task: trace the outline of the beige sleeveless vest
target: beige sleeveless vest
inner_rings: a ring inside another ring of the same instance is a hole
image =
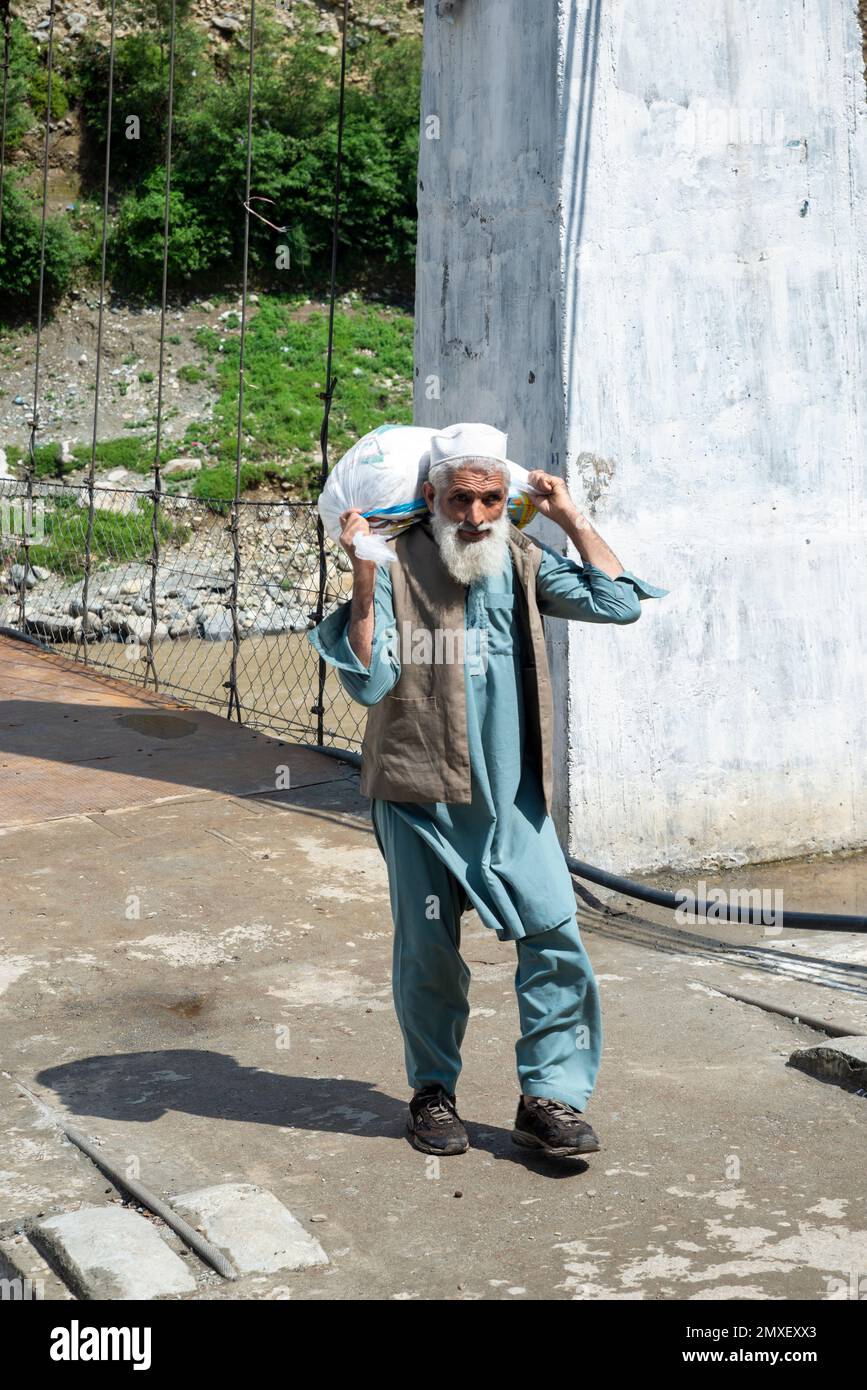
[[[397,651],[402,657],[400,676],[389,694],[369,709],[362,747],[361,793],[370,797],[397,801],[467,803],[472,800],[464,661],[443,659],[444,647],[431,643],[431,659],[407,659],[405,645],[398,641]],[[507,543],[514,563],[516,612],[523,646],[522,686],[525,710],[525,756],[538,770],[548,812],[553,813],[553,706],[543,621],[536,604],[535,581],[543,551],[511,523]],[[443,563],[427,517],[391,542],[398,558],[391,566],[396,632],[464,633],[466,586],[455,581]]]

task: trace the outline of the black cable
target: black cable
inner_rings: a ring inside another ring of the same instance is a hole
[[[694,895],[679,889],[677,894],[639,884],[566,855],[566,862],[573,874],[601,886],[607,887],[621,894],[667,908],[680,908],[712,920],[747,922],[756,925],[766,925],[761,909],[743,908],[739,905],[736,910],[717,903],[699,902]],[[796,911],[774,912],[774,925],[784,930],[789,927],[850,932],[867,932],[867,917]]]
[[[17,629],[4,626],[0,626],[0,636],[11,638],[36,647],[40,650],[49,653],[53,650],[50,646],[23,632]]]
[[[737,916],[732,916],[732,910],[715,903],[699,902],[694,896],[682,889],[676,894],[664,890],[654,889],[592,866],[569,855],[564,855],[572,874],[601,886],[608,887],[621,894],[667,908],[684,908],[695,915],[716,920],[747,922],[756,925],[765,925],[761,911],[750,908],[737,907]],[[867,917],[794,911],[774,915],[774,925],[786,928],[811,929],[847,932],[867,932]],[[360,767],[361,755],[352,751],[311,744],[302,745]]]

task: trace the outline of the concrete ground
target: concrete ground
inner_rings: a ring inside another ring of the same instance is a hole
[[[516,1104],[514,946],[500,942],[470,913],[464,919],[463,951],[472,973],[472,1006],[457,1104],[472,1139],[469,1153],[437,1161],[414,1150],[403,1135],[408,1090],[390,988],[391,929],[386,876],[353,768],[82,672],[68,663],[7,641],[2,646],[0,866],[4,888],[0,934],[0,1101],[6,1119],[0,1147],[0,1238],[84,1204],[120,1207],[125,1196],[49,1122],[19,1081],[161,1198],[222,1184],[253,1183],[275,1195],[324,1248],[328,1265],[226,1280],[195,1262],[194,1299],[842,1299],[867,1268],[864,1170],[867,1099],[787,1065],[793,1051],[826,1040],[813,1029],[714,992],[733,989],[866,1033],[864,995],[824,987],[801,973],[772,974],[766,956],[715,955],[658,930],[636,904],[579,897],[579,920],[603,993],[606,1052],[589,1113],[603,1149],[587,1160],[532,1160],[509,1139]],[[754,928],[722,933],[703,923],[687,931],[766,946]],[[819,907],[808,866],[800,865],[796,906]],[[864,937],[835,938],[837,961],[863,956]],[[864,873],[864,858],[842,861],[840,874]],[[60,1281],[47,1281],[45,1297],[67,1297]],[[809,950],[789,933],[782,954]],[[280,767],[289,767],[290,787],[275,789]]]

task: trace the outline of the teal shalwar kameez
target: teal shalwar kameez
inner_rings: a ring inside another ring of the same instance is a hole
[[[394,931],[392,981],[396,1012],[404,1039],[407,1079],[413,1090],[437,1083],[453,1094],[461,1068],[460,1050],[469,1014],[469,971],[459,952],[461,913],[471,907],[500,940],[515,940],[518,958],[515,980],[521,1030],[516,1052],[519,1087],[524,1094],[560,1099],[583,1111],[593,1088],[601,1057],[602,1029],[598,987],[579,932],[573,886],[535,766],[524,760],[525,725],[521,677],[522,655],[510,555],[502,573],[467,586],[465,664],[472,799],[470,804],[416,803],[372,799],[371,812],[376,839],[387,865]],[[625,571],[614,580],[590,563],[581,566],[538,541],[544,553],[535,583],[540,614],[593,622],[631,623],[640,616],[640,598],[667,594]],[[375,624],[370,666],[363,666],[347,639],[351,601],[347,601],[307,635],[316,649],[335,668],[349,696],[365,706],[376,704],[392,689],[400,674],[389,565],[378,566],[374,598]]]

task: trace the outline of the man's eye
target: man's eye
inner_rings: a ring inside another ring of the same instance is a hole
[[[485,499],[485,504],[490,506],[502,501],[502,494],[500,493],[488,495]]]

